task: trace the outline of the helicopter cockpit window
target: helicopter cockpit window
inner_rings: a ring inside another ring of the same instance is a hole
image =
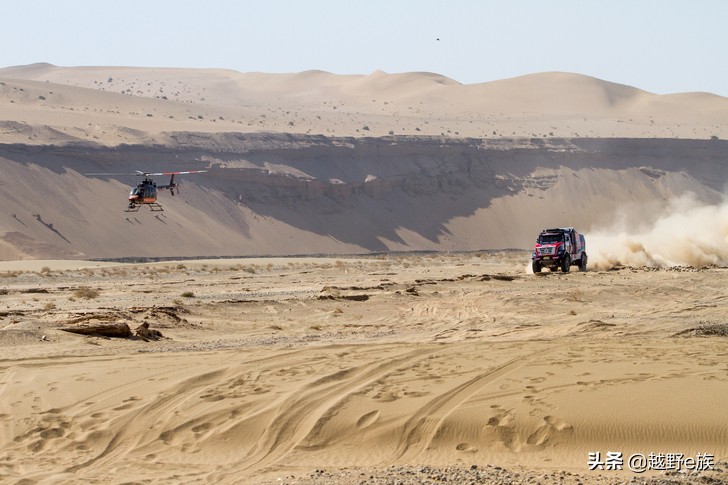
[[[140,189],[137,187],[136,187],[131,190],[130,195],[141,195],[140,193]]]

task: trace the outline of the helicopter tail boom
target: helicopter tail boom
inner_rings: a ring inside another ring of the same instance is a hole
[[[175,190],[176,188],[176,193],[179,193],[179,186],[178,184],[174,182],[175,174],[176,173],[172,173],[171,176],[169,184],[165,185],[160,185],[156,187],[159,189],[170,189],[170,193],[173,197],[175,194]]]

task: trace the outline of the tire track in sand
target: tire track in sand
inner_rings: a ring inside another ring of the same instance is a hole
[[[234,375],[240,366],[248,366],[254,364],[261,365],[267,362],[279,363],[291,359],[295,362],[305,362],[305,352],[296,350],[260,359],[248,360],[234,366],[224,363],[214,365],[212,369],[199,374],[194,374],[175,384],[170,388],[162,390],[158,395],[154,396],[152,401],[137,408],[129,410],[111,418],[115,422],[113,427],[116,431],[101,453],[81,463],[68,467],[64,471],[68,473],[75,473],[83,469],[87,473],[102,468],[107,468],[112,464],[126,458],[130,452],[142,443],[142,437],[136,435],[131,424],[138,421],[143,421],[152,425],[159,420],[163,420],[169,413],[171,409],[182,406],[185,402],[198,400],[202,391],[219,382],[226,376]],[[107,396],[117,394],[120,388],[115,388],[103,394]],[[186,373],[188,368],[172,370],[168,373]],[[124,388],[133,388],[138,384],[133,382],[125,384]]]
[[[509,360],[479,375],[445,393],[440,395],[431,401],[407,420],[401,434],[405,438],[399,443],[393,459],[381,464],[385,466],[393,465],[399,462],[404,463],[412,463],[415,457],[425,450],[432,441],[445,418],[458,406],[479,390],[499,378],[523,366],[529,358],[535,355],[543,356],[554,348],[550,347],[545,349],[523,355]]]
[[[428,347],[409,351],[396,357],[359,366],[340,370],[312,382],[297,391],[284,402],[277,406],[276,415],[267,426],[256,447],[237,463],[226,465],[230,472],[220,472],[210,477],[215,482],[226,481],[228,473],[239,474],[241,470],[252,471],[262,469],[273,464],[292,450],[310,434],[320,420],[343,401],[363,388],[385,377],[405,365],[411,365],[438,351],[437,347]],[[257,415],[246,419],[258,419]]]
[[[133,431],[133,427],[129,425],[137,419],[143,419],[148,422],[153,423],[156,418],[166,415],[173,407],[178,406],[185,401],[197,396],[198,389],[217,381],[229,371],[225,367],[198,375],[184,381],[171,391],[166,391],[158,396],[153,402],[121,417],[121,422],[116,424],[117,431],[101,453],[82,463],[67,468],[65,472],[74,473],[84,469],[88,471],[107,466],[114,462],[122,459],[139,444],[139,437]]]

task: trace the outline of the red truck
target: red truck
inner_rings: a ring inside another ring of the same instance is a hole
[[[586,245],[584,235],[580,234],[572,227],[564,228],[544,229],[538,236],[532,256],[532,268],[534,273],[540,273],[543,267],[547,267],[552,271],[559,269],[563,272],[569,272],[571,265],[577,265],[580,271],[587,271],[587,260]]]

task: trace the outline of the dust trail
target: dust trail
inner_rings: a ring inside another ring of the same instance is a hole
[[[720,205],[708,205],[698,201],[692,193],[667,202],[663,207],[653,211],[645,207],[641,208],[642,213],[631,210],[623,210],[619,222],[608,228],[590,231],[587,235],[587,243],[590,269],[608,269],[619,265],[660,267],[681,266],[701,267],[709,265],[728,266],[728,201],[724,200]]]

